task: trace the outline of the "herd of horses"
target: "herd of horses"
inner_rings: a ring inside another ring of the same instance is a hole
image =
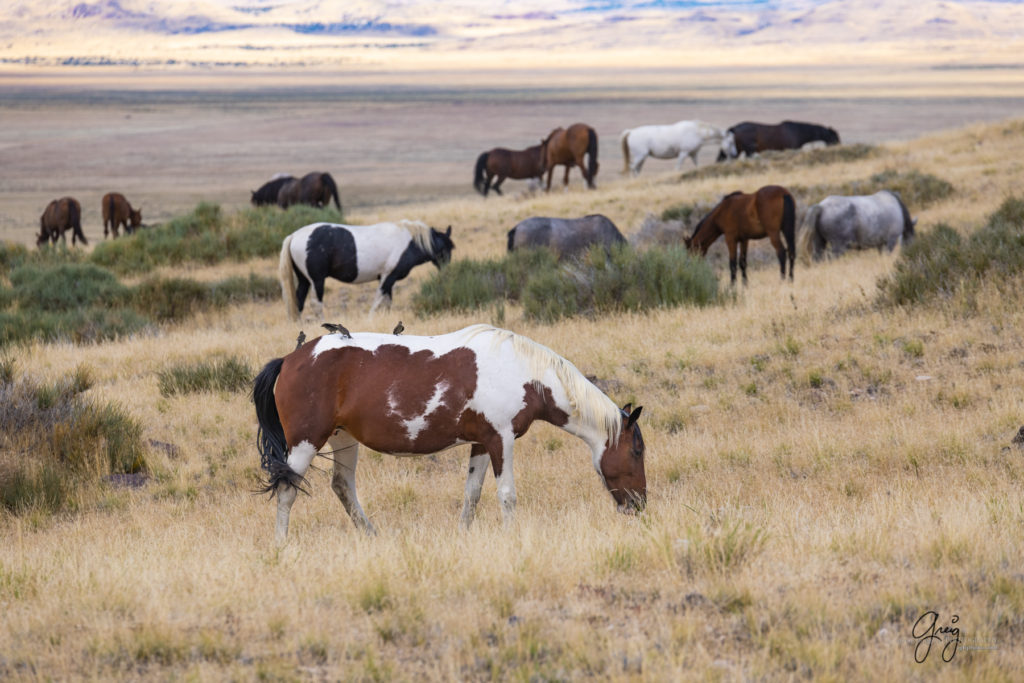
[[[483,324],[435,337],[403,335],[401,323],[392,334],[350,332],[340,325],[326,325],[332,332],[306,342],[302,333],[294,352],[266,363],[253,384],[261,464],[267,475],[265,491],[277,496],[276,541],[286,541],[291,509],[319,450],[329,444],[334,465],[331,485],[355,526],[372,535],[374,528],[358,501],[355,476],[360,445],[394,455],[427,455],[465,443],[471,444],[462,515],[463,526],[471,525],[489,465],[497,481],[497,499],[506,523],[512,521],[516,503],[512,444],[537,420],[548,422],[583,440],[592,452],[592,464],[621,513],[639,512],[646,505],[645,448],[638,420],[642,409],[628,404],[620,408],[567,359],[528,338]],[[380,282],[370,312],[391,304],[393,286],[419,264],[432,263],[439,269],[449,263],[454,247],[451,225],[442,231],[418,221],[407,220],[358,226],[321,222],[301,227],[282,240],[277,273],[290,319],[299,320],[311,288],[313,316],[322,319],[325,282],[329,277],[346,283]],[[681,121],[674,124],[636,127],[620,133],[625,173],[638,174],[647,158],[675,159],[678,168],[707,144],[719,145],[719,162],[769,150],[798,148],[810,142],[840,143],[836,130],[815,124],[787,121],[772,126],[745,121],[724,131],[703,121]],[[797,202],[785,187],[769,184],[751,193],[736,191],[724,196],[682,241],[690,252],[704,256],[720,236],[725,238],[733,286],[739,272],[746,286],[748,241],[767,238],[777,254],[782,278],[792,279],[797,246]],[[913,238],[915,222],[896,193],[883,191],[869,196],[831,196],[809,208],[803,222],[800,247],[819,259],[829,247],[836,256],[851,248],[892,248]],[[485,197],[508,179],[544,179],[548,191],[557,166],[565,166],[563,184],[568,187],[569,171],[578,166],[588,187],[593,189],[599,167],[597,134],[590,125],[579,123],[552,131],[537,144],[521,151],[497,147],[478,155],[473,186]],[[609,248],[629,243],[608,217],[593,213],[579,218],[529,217],[507,232],[507,249],[550,248],[567,259],[597,243]],[[312,172],[301,177],[278,175],[250,194],[252,205],[341,207],[337,184],[328,173]],[[42,215],[38,244],[54,243],[72,229],[72,242],[87,243],[81,228],[81,205],[72,197],[52,201]],[[142,215],[119,193],[108,193],[101,201],[105,236],[133,232],[142,226]]]

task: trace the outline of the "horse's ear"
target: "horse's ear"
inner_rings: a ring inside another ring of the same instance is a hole
[[[445,235],[449,237],[451,236],[452,228],[452,227],[450,224],[447,228]]]
[[[626,429],[628,429],[635,425],[641,413],[643,408],[642,406],[638,406],[636,409],[631,412],[627,421]]]
[[[633,403],[629,402],[622,407],[622,411],[626,413],[630,413],[632,409],[632,404]]]

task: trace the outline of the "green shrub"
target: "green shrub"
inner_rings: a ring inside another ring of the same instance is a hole
[[[137,231],[131,235],[98,244],[90,256],[91,261],[121,274],[144,273],[157,266],[174,265],[191,262],[211,265],[227,260],[242,261],[278,254],[285,236],[304,225],[320,221],[339,222],[343,217],[334,209],[321,209],[300,205],[285,211],[272,207],[243,210],[226,218],[218,205],[201,203],[189,214],[174,219],[165,224]]]
[[[65,263],[50,267],[23,264],[12,271],[10,277],[15,299],[21,308],[32,308],[47,311],[70,311],[93,305],[118,306],[129,290],[119,282],[111,272],[91,264]]]
[[[717,277],[705,261],[688,253],[683,247],[659,248],[640,252],[623,245],[609,250],[596,246],[580,258],[560,264],[549,249],[515,251],[504,259],[479,262],[465,260],[454,263],[425,282],[412,302],[418,314],[427,315],[453,309],[462,311],[477,310],[495,301],[521,301],[527,318],[549,322],[573,315],[591,315],[617,311],[636,311],[689,304],[708,305],[718,299]]]
[[[965,302],[970,308],[971,297],[984,282],[994,282],[999,286],[1024,272],[1024,200],[1009,197],[989,218],[986,224],[965,239],[947,224],[940,224],[929,233],[920,234],[903,249],[892,273],[878,281],[879,301],[884,305],[897,306],[949,301],[954,293],[961,292],[966,295]]]
[[[91,374],[81,367],[71,376],[52,384],[15,379],[12,365],[0,378],[0,505],[16,514],[31,510],[55,511],[75,508],[84,488],[111,474],[137,472],[145,467],[144,447],[141,425],[116,404],[94,402],[81,395],[92,383]]]
[[[209,391],[225,391],[230,392],[245,391],[249,389],[255,373],[247,363],[234,356],[217,360],[173,366],[159,372],[158,377],[161,396],[169,397],[174,395]]]

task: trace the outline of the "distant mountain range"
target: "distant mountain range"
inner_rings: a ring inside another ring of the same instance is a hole
[[[1024,42],[1024,4],[986,0],[738,0],[718,2],[695,0],[518,0],[437,2],[433,0],[384,1],[352,0],[185,0],[100,0],[80,2],[55,0],[15,0],[0,7],[0,63],[44,66],[202,64],[280,68],[388,60],[395,51],[410,55],[463,54],[470,63],[476,54],[511,54],[622,51],[675,51],[683,49],[785,49],[796,46],[850,46],[886,43],[912,50],[915,45],[972,42],[1012,45]]]

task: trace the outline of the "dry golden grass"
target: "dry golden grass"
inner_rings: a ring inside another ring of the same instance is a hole
[[[940,310],[885,310],[874,307],[875,282],[891,270],[895,256],[871,252],[797,268],[795,284],[780,283],[773,264],[757,269],[731,305],[538,325],[524,321],[515,306],[504,309],[504,325],[548,345],[609,384],[613,400],[643,403],[650,504],[641,518],[616,515],[580,442],[553,427],[538,425],[517,443],[518,520],[510,529],[502,526],[492,482],[486,484],[477,522],[468,533],[457,529],[467,458],[462,450],[409,461],[365,453],[358,476],[362,503],[381,535],[365,539],[351,526],[322,471],[311,474],[312,495],[296,502],[288,546],[272,547],[274,505],[250,493],[259,480],[253,411],[244,394],[160,397],[155,373],[170,364],[230,353],[256,366],[292,350],[297,329],[276,304],[246,306],[180,326],[97,346],[37,345],[13,350],[19,370],[52,379],[86,364],[97,379],[92,395],[122,403],[146,425],[146,437],[178,445],[180,453],[151,452],[153,479],[139,491],[99,488],[91,505],[66,519],[3,516],[0,555],[0,675],[16,679],[551,679],[900,679],[1011,680],[1024,668],[1024,452],[1006,446],[1024,419],[1024,296],[983,295],[980,314],[966,319]],[[922,232],[942,220],[968,232],[1021,185],[1024,121],[961,129],[886,147],[880,156],[847,164],[679,184],[675,173],[646,173],[638,179],[605,178],[600,187],[521,199],[456,200],[351,214],[353,223],[417,215],[436,225],[458,224],[456,258],[499,254],[509,225],[530,214],[604,212],[629,232],[650,212],[772,182],[804,186],[862,178],[889,167],[935,173],[956,187],[953,197],[916,214]],[[372,288],[328,284],[328,316],[354,330],[388,330],[401,318],[409,333],[434,334],[497,316],[497,312],[416,320],[408,303],[426,267],[398,285],[392,312],[368,317]],[[926,610],[937,610],[941,626],[958,614],[962,644],[951,664],[942,662],[938,644],[923,664],[915,663],[911,627]],[[273,259],[246,267],[272,273]],[[219,278],[239,266],[210,269]]]

